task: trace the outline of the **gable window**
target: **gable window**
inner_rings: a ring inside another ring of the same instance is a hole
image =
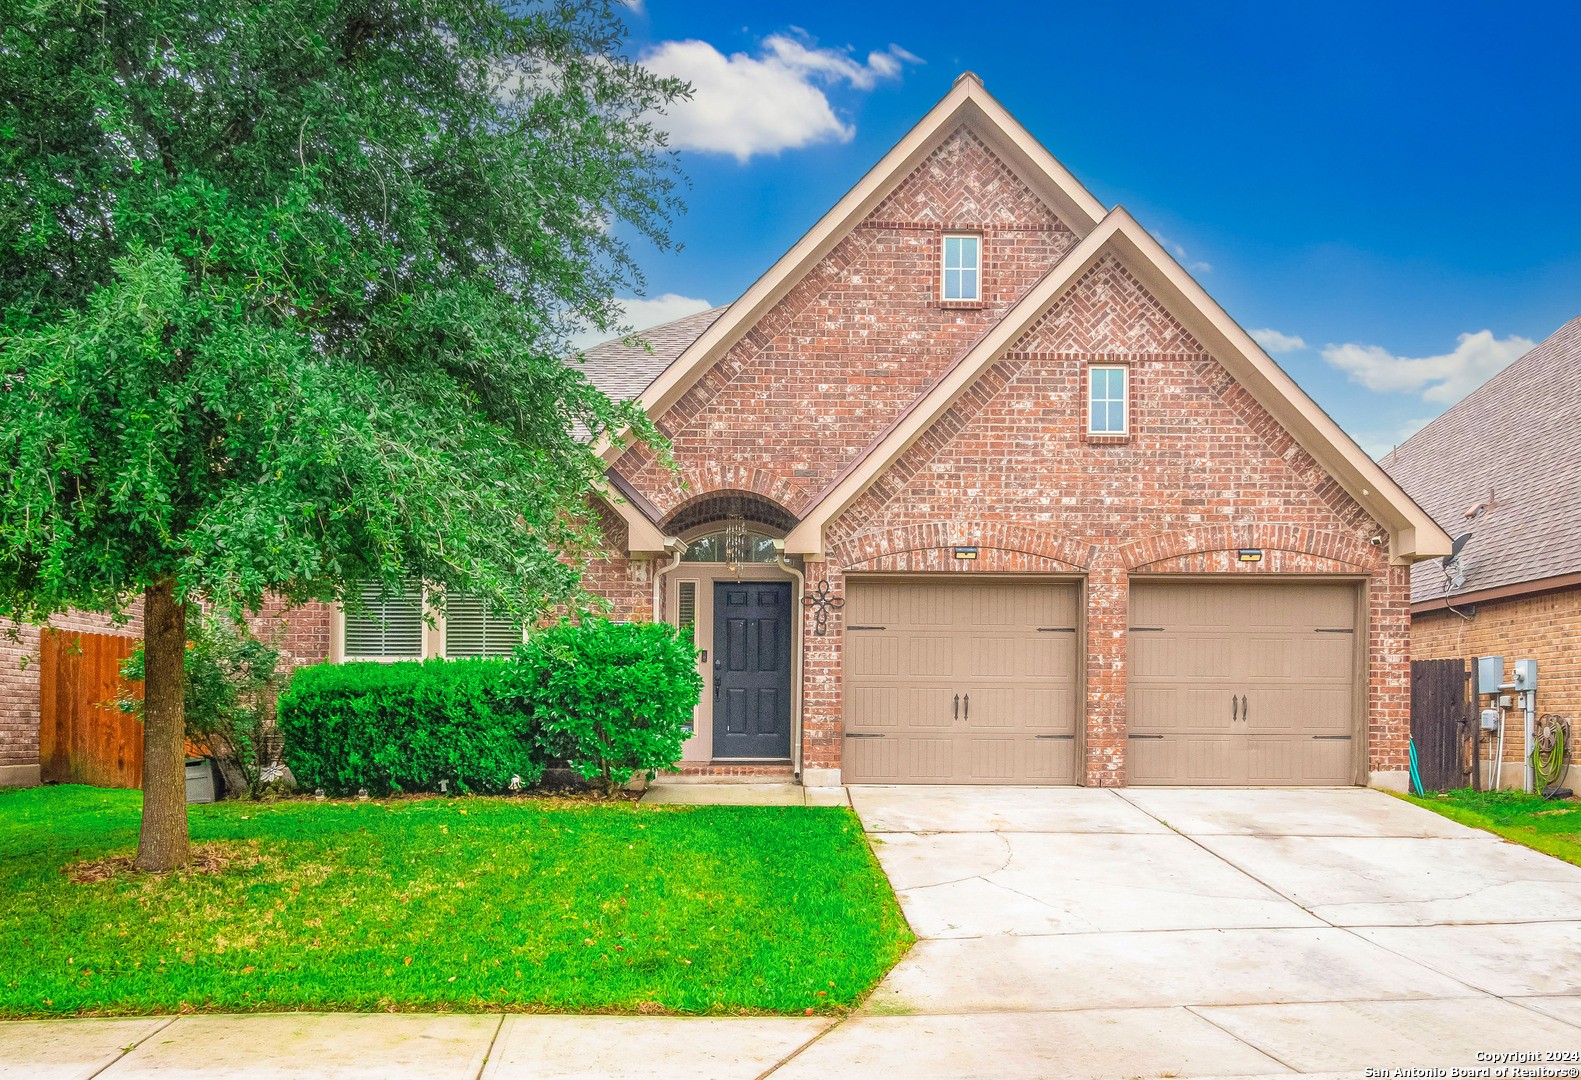
[[[943,299],[949,301],[976,301],[981,299],[981,237],[976,235],[946,235],[944,239],[943,282]]]
[[[1093,365],[1088,368],[1088,430],[1090,434],[1109,435],[1124,435],[1128,433],[1128,382],[1129,370],[1127,365]]]
[[[361,588],[362,610],[346,611],[344,621],[344,657],[348,660],[392,660],[421,659],[423,655],[423,623],[421,589],[410,586],[398,593],[387,593],[380,583],[366,583]]]
[[[522,641],[521,625],[514,620],[495,614],[481,597],[457,595],[445,604],[445,654],[446,658],[510,656]]]

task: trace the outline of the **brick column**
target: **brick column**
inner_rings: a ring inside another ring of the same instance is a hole
[[[1106,551],[1089,571],[1086,590],[1087,624],[1085,783],[1089,786],[1124,786],[1126,772],[1126,674],[1128,602],[1128,574],[1115,555]]]
[[[804,784],[821,786],[840,784],[842,741],[841,733],[842,697],[841,671],[844,618],[841,610],[831,609],[826,612],[823,637],[818,635],[816,613],[805,605],[801,613],[803,637],[803,700],[802,775]],[[846,592],[840,567],[830,562],[808,562],[805,569],[806,594],[815,591],[820,581],[827,580],[830,591],[842,599]]]

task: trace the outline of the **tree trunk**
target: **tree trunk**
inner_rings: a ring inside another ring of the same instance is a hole
[[[189,849],[185,775],[184,658],[186,647],[186,607],[175,602],[173,581],[167,578],[145,589],[144,626],[145,687],[143,712],[144,730],[143,796],[142,823],[136,865],[140,870],[160,872],[174,869],[188,862]]]

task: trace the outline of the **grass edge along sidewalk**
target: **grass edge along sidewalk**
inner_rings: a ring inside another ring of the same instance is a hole
[[[852,812],[846,808],[667,806],[521,798],[423,798],[359,801],[232,802],[191,807],[192,838],[205,854],[197,869],[158,876],[114,872],[113,858],[135,848],[139,792],[64,786],[0,792],[0,1004],[4,1018],[206,1011],[553,1011],[709,1014],[839,1012],[856,1005],[909,947],[913,936]]]

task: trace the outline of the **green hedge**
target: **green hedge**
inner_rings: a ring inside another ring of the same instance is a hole
[[[381,795],[396,791],[438,791],[443,780],[452,791],[501,792],[518,776],[524,786],[536,782],[549,762],[559,761],[611,789],[637,772],[651,772],[677,763],[702,686],[693,646],[670,625],[588,619],[577,625],[566,622],[534,633],[511,660],[470,660],[321,665],[299,671],[279,701],[278,715],[286,762],[300,787],[346,796],[362,788]]]
[[[512,663],[504,660],[449,660],[324,664],[298,671],[279,702],[278,721],[284,741],[284,758],[299,786],[338,795],[355,794],[360,787],[381,795],[399,791],[438,791],[443,780],[452,791],[501,792],[519,775],[524,785],[537,781],[545,764],[530,708],[512,691]]]
[[[532,634],[513,670],[518,695],[529,702],[540,725],[540,737],[549,752],[585,778],[598,781],[609,791],[635,774],[670,766],[678,761],[702,687],[694,646],[667,623],[617,623],[589,619],[576,626],[567,622]]]

